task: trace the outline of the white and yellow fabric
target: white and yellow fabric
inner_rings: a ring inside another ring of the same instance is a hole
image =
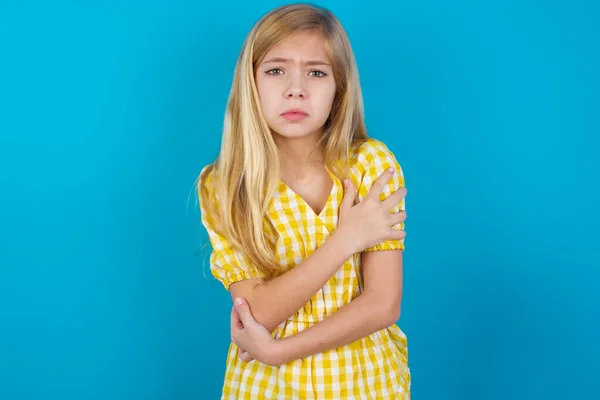
[[[336,399],[410,399],[410,374],[407,361],[407,338],[396,324],[353,343],[324,353],[290,362],[278,367],[269,366],[254,360],[247,363],[239,359],[236,345],[231,343],[228,353],[222,399]],[[328,200],[322,211],[317,215],[300,196],[282,182],[271,201],[268,216],[279,236],[275,252],[281,263],[288,268],[300,263],[328,239],[336,228],[339,206],[343,198],[343,183],[330,172],[334,184]],[[277,328],[274,333],[276,339],[293,335],[328,317],[358,296],[360,292],[360,256],[350,258],[304,307]],[[380,141],[371,138],[354,148],[351,155],[352,179],[358,191],[358,200],[362,200],[381,173],[390,166],[397,171],[384,189],[381,200],[405,185],[401,167],[390,150]],[[242,254],[232,248],[226,239],[215,232],[211,218],[201,205],[203,223],[208,232],[213,249],[210,260],[211,273],[228,289],[233,282],[260,277],[260,273],[249,267]],[[404,240],[388,240],[364,251],[404,249]],[[395,212],[406,209],[404,199],[396,208]],[[205,183],[210,188],[210,175]],[[397,226],[404,229],[403,223]]]

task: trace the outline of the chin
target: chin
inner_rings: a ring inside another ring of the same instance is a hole
[[[277,135],[283,138],[295,139],[311,137],[316,135],[320,136],[323,131],[323,127],[307,126],[299,123],[297,124],[287,124],[283,126],[276,126],[271,128],[272,132]]]
[[[273,130],[273,133],[278,136],[284,138],[292,139],[296,139],[308,137],[312,136],[315,132],[311,132],[296,130]]]

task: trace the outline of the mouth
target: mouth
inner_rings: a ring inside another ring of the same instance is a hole
[[[307,117],[308,115],[307,113],[300,109],[290,109],[281,114],[281,116],[288,120],[293,121],[298,121],[303,119]]]

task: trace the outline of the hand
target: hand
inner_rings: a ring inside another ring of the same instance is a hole
[[[249,362],[253,360],[254,359],[248,352],[238,345],[238,355],[241,360],[245,362]],[[235,305],[232,309],[232,327],[236,326],[240,328],[244,326],[240,321],[239,316],[235,310]]]
[[[271,335],[267,329],[255,320],[251,313],[248,303],[242,298],[237,298],[231,313],[231,337],[233,342],[240,348],[239,355],[242,360],[247,362],[255,359],[265,364],[272,365],[281,365],[281,355],[277,353],[277,342]]]
[[[253,360],[254,358],[246,351],[240,347],[238,345],[238,355],[241,360],[245,362],[249,362]]]
[[[381,174],[375,182],[370,191],[359,204],[354,205],[354,199],[356,195],[356,190],[351,180],[347,179],[344,183],[345,187],[344,197],[340,207],[338,225],[335,232],[345,237],[345,241],[351,248],[353,254],[390,239],[403,239],[406,235],[404,230],[393,229],[393,226],[406,220],[406,211],[395,213],[390,212],[405,196],[407,192],[406,188],[400,188],[382,202],[379,197],[383,189],[395,172],[389,168]]]

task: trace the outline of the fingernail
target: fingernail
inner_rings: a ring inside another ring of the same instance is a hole
[[[235,304],[240,305],[244,304],[243,303],[243,299],[238,297],[238,298],[235,299]]]
[[[394,172],[394,168],[393,167],[389,167],[391,168],[388,168],[388,172]]]

